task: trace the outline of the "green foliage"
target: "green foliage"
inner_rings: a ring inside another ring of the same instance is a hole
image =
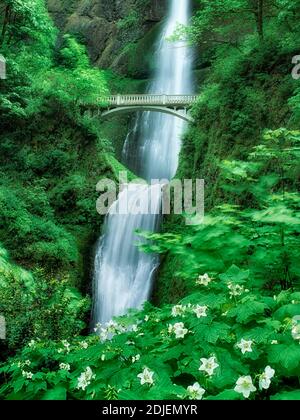
[[[77,227],[85,222],[87,230],[82,235],[92,234],[99,226],[101,221],[95,210],[96,195],[95,186],[100,177],[112,173],[112,168],[105,155],[111,146],[101,139],[97,125],[91,126],[91,121],[79,113],[79,104],[85,101],[92,103],[97,102],[99,97],[108,91],[105,73],[91,67],[84,47],[69,35],[65,35],[60,43],[60,49],[56,47],[57,31],[48,15],[44,0],[23,0],[19,1],[1,1],[0,8],[3,12],[1,51],[7,59],[7,80],[0,80],[0,140],[1,184],[0,190],[1,212],[0,223],[1,239],[16,261],[31,267],[35,264],[45,267],[49,273],[63,275],[68,271],[77,282],[81,275],[78,243],[81,239]]]
[[[217,207],[206,216],[202,224],[176,234],[157,234],[145,236],[155,241],[155,245],[143,247],[147,250],[175,255],[175,259],[180,257],[180,267],[175,274],[185,279],[190,291],[193,287],[190,281],[199,271],[219,272],[226,269],[233,263],[251,270],[253,277],[251,287],[259,286],[271,290],[279,290],[292,287],[299,287],[300,266],[299,241],[300,224],[299,219],[300,198],[299,193],[299,153],[300,135],[299,131],[289,131],[284,128],[273,131],[266,131],[262,143],[254,148],[245,161],[229,160],[221,162],[220,182],[228,197],[228,201]]]
[[[74,270],[78,278],[83,276],[81,264],[94,232],[100,224],[95,211],[95,186],[100,176],[114,176],[121,167],[111,154],[112,148],[98,123],[80,115],[80,102],[96,103],[99,96],[108,93],[108,83],[118,89],[127,89],[128,81],[91,67],[84,47],[73,36],[65,35],[57,47],[57,32],[49,18],[43,0],[1,0],[0,6],[4,16],[0,19],[0,47],[7,60],[9,78],[0,82],[0,150],[1,172],[0,203],[1,207],[0,228],[1,240],[19,265],[12,263],[4,248],[0,249],[0,314],[6,317],[8,336],[1,344],[0,399],[191,399],[195,397],[190,387],[197,382],[205,391],[204,400],[235,400],[248,398],[235,389],[239,378],[250,376],[255,388],[249,398],[262,400],[299,399],[300,357],[298,317],[300,313],[299,188],[299,154],[300,132],[295,129],[299,121],[299,88],[290,76],[290,60],[299,36],[299,6],[296,1],[276,0],[199,1],[199,11],[193,19],[192,29],[178,28],[179,35],[188,35],[193,43],[201,47],[201,66],[210,66],[203,84],[200,98],[193,111],[196,122],[184,140],[179,176],[183,178],[205,178],[208,185],[208,211],[203,224],[185,228],[177,217],[178,225],[161,234],[144,234],[153,244],[143,247],[144,252],[157,252],[174,259],[163,292],[163,300],[179,302],[177,306],[166,305],[156,308],[148,303],[143,310],[98,327],[98,335],[78,336],[83,332],[89,303],[74,287]],[[118,30],[129,37],[123,58],[128,55],[129,69],[136,62],[135,53],[146,44],[135,44],[139,31],[139,13],[131,10],[118,25]],[[201,358],[212,358],[216,364],[211,373],[200,370]],[[276,371],[269,379],[262,375],[267,365]],[[142,380],[146,368],[151,372],[145,384]],[[141,11],[149,1],[140,0]],[[158,293],[164,279],[160,275]]]
[[[296,17],[299,13],[299,5],[297,1],[273,0],[217,0],[212,2],[208,0],[198,0],[198,6],[199,10],[193,18],[193,26],[188,30],[191,38],[194,42],[202,42],[210,44],[226,44],[233,47],[238,48],[242,40],[250,34],[259,37],[261,42],[274,36],[280,41],[280,45],[286,47],[289,42],[294,41],[293,36],[290,32],[288,37],[282,37],[283,32],[290,31],[292,22],[295,22]]]
[[[229,287],[232,281],[248,284],[252,281],[250,273],[234,266],[210,281],[208,285],[197,285],[195,294],[185,297],[178,307],[166,305],[160,309],[146,305],[144,311],[131,314],[99,328],[101,340],[96,336],[72,339],[67,342],[57,342],[41,340],[23,348],[22,353],[1,368],[0,372],[6,375],[6,379],[0,391],[1,398],[42,399],[181,399],[192,398],[187,387],[197,382],[205,389],[204,399],[239,399],[244,397],[234,390],[237,380],[242,376],[250,375],[257,390],[251,395],[252,399],[277,399],[297,397],[298,393],[288,394],[292,386],[297,387],[299,374],[299,344],[292,334],[292,320],[289,316],[278,322],[276,314],[283,309],[287,301],[299,307],[299,293],[294,293],[290,290],[279,294],[275,299],[262,296],[255,291],[244,290],[233,298]],[[276,371],[268,389],[259,389],[260,376],[269,364]],[[200,359],[214,356],[218,365],[211,375],[198,369],[201,364]],[[146,366],[153,373],[153,384],[141,384],[138,376]],[[243,353],[238,346],[242,339],[251,341],[251,349]],[[206,305],[206,315],[196,317],[196,305]],[[176,326],[180,322],[184,323],[185,334],[176,336]],[[81,382],[84,374],[87,382]],[[289,386],[284,385],[288,377]]]
[[[113,175],[113,168],[106,156],[112,145],[102,139],[98,125],[80,114],[79,104],[84,101],[95,103],[102,94],[109,92],[105,72],[90,66],[85,47],[79,44],[73,37],[66,35],[57,43],[58,32],[48,14],[44,0],[1,0],[0,5],[0,50],[7,60],[7,79],[0,81],[0,160],[1,168],[0,203],[0,230],[1,242],[9,252],[15,263],[2,259],[1,266],[0,314],[5,316],[8,324],[8,339],[1,344],[1,358],[12,354],[31,338],[59,339],[77,335],[85,327],[86,315],[89,304],[88,300],[81,297],[74,285],[83,289],[86,272],[84,266],[102,220],[96,213],[95,204],[97,197],[95,187],[100,177]],[[30,284],[24,280],[30,277]],[[25,267],[28,271],[22,270],[20,266]]]
[[[83,321],[86,312],[89,308],[89,298],[83,298],[77,290],[71,287],[68,278],[57,280],[51,278],[47,278],[42,270],[35,270],[34,275],[13,264],[10,260],[5,249],[0,247],[0,314],[5,317],[6,323],[7,336],[5,341],[1,342],[2,352],[2,358],[7,350],[11,351],[18,348],[22,345],[34,338],[51,339],[55,339],[78,335],[85,325]]]
[[[117,26],[119,30],[125,29],[129,29],[135,26],[139,23],[139,16],[136,10],[131,10],[129,14],[124,18],[122,20],[118,21]]]

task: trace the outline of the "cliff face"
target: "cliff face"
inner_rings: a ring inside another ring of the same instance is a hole
[[[62,32],[67,32],[73,34],[86,45],[92,62],[102,68],[110,68],[124,75],[139,78],[145,78],[153,68],[153,63],[151,59],[153,44],[159,28],[159,24],[166,11],[167,0],[74,0],[70,1],[64,0],[48,0],[48,8],[56,24]]]

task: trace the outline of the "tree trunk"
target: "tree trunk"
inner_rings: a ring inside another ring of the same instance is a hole
[[[8,23],[9,23],[9,19],[11,6],[9,5],[7,5],[5,9],[5,14],[3,23],[2,30],[0,38],[0,45],[2,45],[4,41],[5,36]]]
[[[264,36],[264,21],[263,23],[264,17],[264,9],[263,11],[264,5],[264,0],[257,0],[257,29],[260,40],[263,40]]]

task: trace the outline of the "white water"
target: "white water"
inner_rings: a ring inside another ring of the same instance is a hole
[[[155,187],[136,185],[132,191],[123,191],[113,205],[105,223],[105,232],[98,244],[95,261],[95,273],[93,323],[103,323],[109,321],[112,317],[125,314],[129,308],[139,308],[150,296],[154,274],[158,264],[157,256],[146,254],[139,251],[135,244],[142,241],[135,233],[136,229],[147,231],[155,231],[159,229],[160,219],[159,211],[161,202],[160,188]],[[123,155],[124,162],[140,176],[149,181],[153,179],[170,179],[176,174],[182,134],[185,128],[185,122],[175,117],[164,114],[145,112],[137,117],[133,130],[129,133],[124,146]],[[169,0],[169,13],[161,34],[158,44],[155,58],[159,67],[149,88],[149,93],[166,94],[192,94],[192,56],[190,48],[182,42],[169,42],[166,38],[172,35],[178,23],[188,24],[190,13],[190,0]],[[117,206],[122,205],[123,201],[129,198],[129,213],[133,210],[135,214],[120,215],[114,214]],[[147,214],[148,202],[151,193],[151,206],[154,214]],[[136,210],[140,206],[140,212]]]

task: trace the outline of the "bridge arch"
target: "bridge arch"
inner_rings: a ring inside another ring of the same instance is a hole
[[[169,108],[162,106],[156,106],[138,105],[136,106],[119,106],[119,107],[107,110],[101,113],[101,116],[104,117],[120,113],[131,112],[138,112],[138,111],[142,112],[146,111],[163,113],[177,117],[187,122],[193,123],[194,121],[193,117],[188,113],[186,109],[183,109],[184,112],[171,108]]]

